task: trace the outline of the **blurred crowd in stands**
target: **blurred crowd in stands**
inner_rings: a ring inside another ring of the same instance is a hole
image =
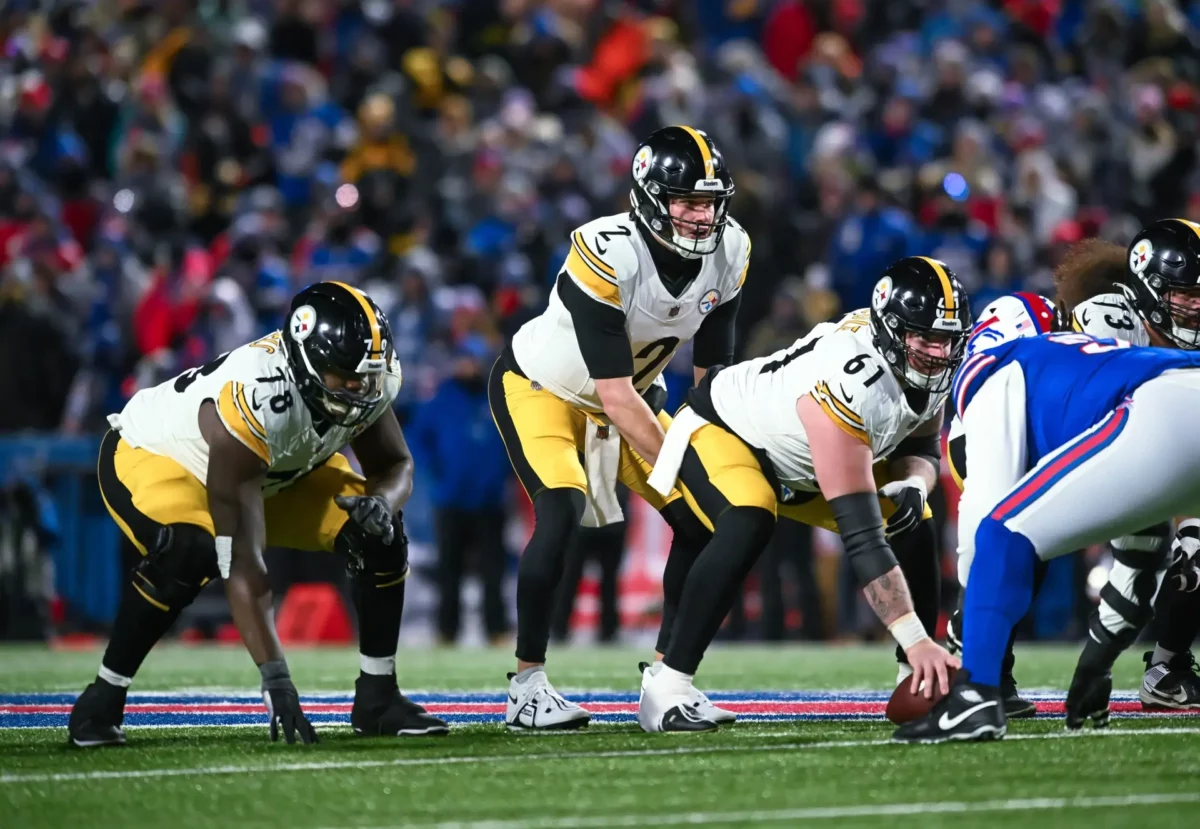
[[[437,469],[436,504],[502,504],[509,467],[487,412],[482,380],[506,337],[543,306],[575,225],[627,208],[629,163],[640,137],[663,125],[686,123],[706,130],[724,151],[738,188],[731,211],[755,240],[739,323],[741,356],[758,356],[789,344],[815,323],[864,304],[876,276],[891,260],[916,252],[946,260],[980,304],[1014,289],[1051,291],[1050,271],[1069,244],[1096,234],[1124,243],[1143,221],[1170,215],[1200,220],[1200,2],[1181,0],[213,0],[8,0],[0,5],[0,395],[0,434],[29,430],[95,434],[132,393],[279,326],[291,295],[309,282],[336,278],[366,289],[389,315],[406,380],[397,405],[419,458]],[[685,347],[667,369],[674,403],[691,380],[690,355]]]

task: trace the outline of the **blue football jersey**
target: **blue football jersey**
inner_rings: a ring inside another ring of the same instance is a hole
[[[990,376],[1011,363],[1017,363],[1025,379],[1028,453],[1031,465],[1096,424],[1116,408],[1142,384],[1170,370],[1200,367],[1200,352],[1150,347],[1130,348],[1128,342],[1095,337],[1080,333],[1060,333],[1019,339],[997,345],[968,358],[956,373],[952,388],[953,405],[960,419],[973,396]]]

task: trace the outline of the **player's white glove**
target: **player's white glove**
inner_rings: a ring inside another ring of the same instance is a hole
[[[1200,587],[1200,519],[1187,519],[1181,522],[1171,548],[1171,562],[1166,578],[1174,584],[1179,592],[1196,592]]]
[[[918,475],[914,475],[904,480],[890,482],[880,489],[879,493],[892,501],[897,510],[887,519],[885,535],[888,540],[915,528],[922,519],[928,495],[927,486],[924,478]]]
[[[391,544],[394,538],[394,528],[393,515],[386,499],[377,495],[363,496],[334,496],[335,504],[349,513],[351,519],[369,534],[382,538],[385,544]]]

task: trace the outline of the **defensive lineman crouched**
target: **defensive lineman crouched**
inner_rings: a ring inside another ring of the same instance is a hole
[[[727,213],[734,186],[719,150],[707,136],[690,127],[675,126],[656,131],[640,146],[632,162],[631,212],[598,219],[577,229],[546,310],[519,330],[489,379],[489,401],[515,471],[533,503],[536,526],[520,561],[517,594],[517,671],[510,675],[506,721],[509,729],[578,729],[589,721],[589,712],[562,697],[549,682],[544,668],[553,602],[572,534],[582,519],[597,526],[621,519],[614,488],[619,479],[661,512],[674,530],[671,556],[690,564],[707,539],[707,532],[675,492],[660,493],[647,486],[648,463],[658,455],[669,416],[654,412],[645,397],[680,344],[694,337],[693,360],[698,378],[710,366],[732,360],[733,324],[750,256],[750,239]],[[663,616],[673,614],[683,582],[667,580]],[[691,701],[715,716],[720,715],[698,691]]]
[[[260,671],[272,740],[314,742],[317,734],[304,715],[277,636],[262,551],[265,545],[340,553],[348,557],[359,619],[361,664],[351,716],[354,732],[365,735],[445,734],[449,728],[398,692],[395,659],[408,568],[407,545],[399,512],[412,490],[411,456],[391,406],[402,380],[387,320],[367,295],[339,282],[324,282],[308,287],[293,299],[288,327],[135,395],[121,413],[109,417],[112,428],[102,441],[98,469],[100,491],[115,522],[144,555],[127,586],[98,676],[77,700],[69,720],[69,739],[80,747],[125,743],[122,725],[126,691],[146,655],[208,581],[221,575],[239,633]],[[367,478],[355,473],[339,450],[351,444]]]
[[[874,288],[871,307],[818,327],[788,350],[710,373],[691,394],[669,430],[650,482],[661,492],[678,483],[690,507],[714,530],[712,539],[690,570],[662,665],[644,672],[638,722],[647,731],[707,731],[717,724],[690,706],[693,677],[746,575],[770,539],[777,515],[840,531],[849,559],[873,608],[897,638],[913,671],[913,689],[936,679],[947,688],[947,669],[958,662],[932,641],[916,612],[907,581],[885,536],[884,512],[890,516],[888,530],[894,537],[927,522],[925,496],[937,478],[942,412],[953,372],[961,360],[971,320],[965,292],[941,261],[911,256],[890,266]]]

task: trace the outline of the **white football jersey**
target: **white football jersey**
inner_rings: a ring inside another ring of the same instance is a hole
[[[920,424],[936,416],[944,405],[948,393],[931,394],[922,410],[912,410],[900,383],[872,341],[868,308],[847,315],[837,322],[822,323],[788,349],[723,369],[711,382],[711,401],[718,415],[733,432],[752,446],[765,451],[781,483],[791,489],[810,492],[818,490],[806,431],[795,409],[799,398],[809,393],[837,425],[870,446],[874,459],[884,458]]]
[[[571,248],[561,271],[594,300],[622,310],[633,355],[633,386],[643,393],[658,377],[681,343],[693,338],[708,314],[737,295],[746,277],[751,247],[748,234],[730,218],[716,252],[702,257],[699,274],[679,297],[672,296],[661,282],[646,242],[637,227],[637,220],[627,213],[601,218],[585,224],[572,233]],[[525,375],[562,399],[592,412],[603,409],[579,347],[572,317],[555,290],[551,291],[548,308],[538,317],[526,323],[512,338],[513,355]]]
[[[264,496],[274,494],[339,451],[390,407],[402,383],[399,362],[392,356],[384,386],[384,397],[368,419],[350,428],[334,425],[319,433],[294,381],[282,342],[282,333],[277,331],[259,340],[246,344],[157,386],[137,392],[120,413],[109,416],[109,422],[131,446],[174,459],[203,483],[207,480],[208,446],[201,433],[198,416],[202,402],[212,400],[225,427],[269,466],[263,489]]]

